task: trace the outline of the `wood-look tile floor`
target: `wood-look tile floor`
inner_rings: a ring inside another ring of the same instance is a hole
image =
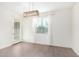
[[[0,50],[0,57],[78,57],[75,53],[71,48],[65,48],[52,46],[42,45],[37,44],[27,43],[22,42],[17,44],[16,44],[6,48]]]

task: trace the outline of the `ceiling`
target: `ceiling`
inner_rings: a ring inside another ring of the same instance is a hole
[[[53,10],[61,8],[70,7],[71,7],[75,4],[72,2],[0,2],[0,5],[8,7],[17,7],[18,9],[19,11],[19,9],[23,11],[34,10],[39,10],[41,12]]]
[[[51,11],[63,8],[70,7],[74,7],[72,6],[76,3],[70,2],[0,2],[0,11],[2,8],[2,12],[4,10],[5,12],[5,10],[9,12],[15,13],[15,15],[23,14],[23,12],[35,10],[38,10],[40,12],[44,12]]]

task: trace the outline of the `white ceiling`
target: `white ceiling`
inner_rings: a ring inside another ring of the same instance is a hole
[[[39,12],[44,12],[57,9],[69,7],[71,7],[75,4],[72,2],[0,2],[0,7],[1,7],[12,10],[13,11],[17,11],[15,12],[19,13],[31,10],[39,10]]]
[[[73,6],[74,3],[72,2],[16,2],[18,3],[14,2],[4,2],[6,3],[0,2],[0,5],[6,6],[10,7],[8,6],[12,7],[16,6],[17,7],[25,9],[31,9],[29,10],[36,9],[42,11],[43,11],[46,10],[44,11],[57,9],[61,8]]]
[[[33,3],[33,9],[36,9],[40,11],[41,12],[53,10],[62,8],[71,7],[75,4],[71,2],[72,3],[66,2],[68,3],[64,2],[49,2],[47,3],[43,2],[41,3]]]

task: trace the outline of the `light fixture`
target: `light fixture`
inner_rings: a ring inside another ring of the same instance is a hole
[[[34,10],[32,11],[24,12],[23,16],[25,17],[34,16],[39,16],[39,14],[38,10]]]

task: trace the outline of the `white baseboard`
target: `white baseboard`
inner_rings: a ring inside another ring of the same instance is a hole
[[[3,49],[12,45],[14,44],[12,43],[8,43],[10,44],[5,44],[4,46],[0,46],[0,49]]]
[[[51,44],[52,46],[56,46],[68,48],[72,48],[71,47],[66,45],[60,44]]]
[[[75,49],[72,50],[79,56],[79,52]]]
[[[15,41],[8,43],[2,46],[0,46],[0,49],[2,49],[10,46],[16,43],[21,42],[19,41]]]

